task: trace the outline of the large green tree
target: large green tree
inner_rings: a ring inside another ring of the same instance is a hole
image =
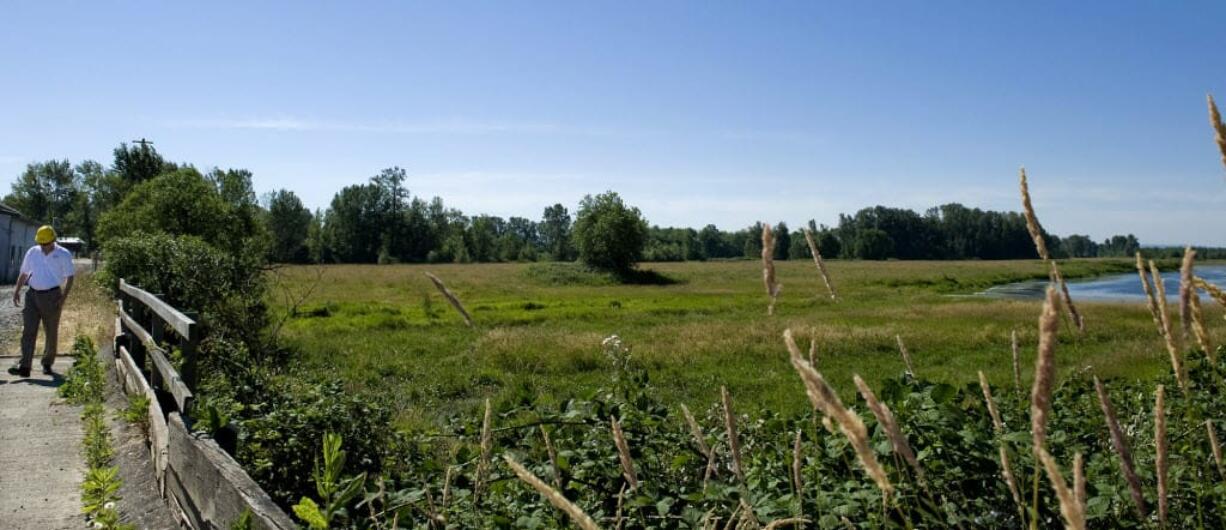
[[[61,231],[71,231],[66,225],[79,195],[78,176],[68,160],[51,160],[28,164],[25,170],[12,185],[12,192],[4,199],[5,203],[15,208],[36,221],[52,223]]]
[[[539,231],[541,243],[551,259],[557,261],[568,261],[574,259],[574,252],[571,235],[572,221],[568,211],[562,204],[557,204],[545,208],[542,220],[539,226]]]
[[[616,192],[610,191],[596,196],[586,195],[580,203],[573,231],[573,238],[581,261],[593,268],[620,273],[629,272],[641,258],[647,238],[648,227],[638,208],[627,206]]]
[[[99,222],[98,237],[102,244],[119,238],[144,234],[193,235],[218,248],[248,251],[262,254],[267,237],[262,224],[251,217],[255,214],[241,202],[233,203],[226,200],[215,181],[207,178],[194,168],[186,167],[157,177],[137,185],[120,204],[103,214]]]
[[[311,212],[292,191],[282,189],[267,195],[267,222],[269,231],[272,237],[270,255],[273,261],[284,263],[303,263],[310,260],[310,254],[307,243],[310,233],[313,216]]]

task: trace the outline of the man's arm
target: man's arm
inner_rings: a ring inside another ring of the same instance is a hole
[[[74,281],[75,276],[68,276],[66,282],[60,301],[61,307],[72,289]]]
[[[28,273],[21,273],[18,279],[14,290],[13,297],[13,302],[14,306],[20,306],[20,294],[22,289],[25,285],[28,279],[29,275]]]

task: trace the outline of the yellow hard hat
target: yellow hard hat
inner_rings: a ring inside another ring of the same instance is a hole
[[[57,235],[53,227],[49,225],[43,225],[37,230],[35,238],[36,243],[41,245],[50,243],[56,240]]]

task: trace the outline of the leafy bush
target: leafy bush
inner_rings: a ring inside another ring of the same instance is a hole
[[[266,279],[262,273],[264,266],[260,256],[248,252],[230,253],[219,249],[194,236],[174,236],[163,234],[151,234],[116,239],[109,242],[106,250],[107,258],[99,280],[116,291],[120,277],[149,292],[160,294],[165,301],[179,309],[200,312],[203,334],[213,337],[233,337],[248,345],[260,344],[268,321],[265,306]]]
[[[241,427],[237,459],[271,496],[286,507],[304,497],[312,496],[317,488],[311,477],[315,466],[314,456],[326,432],[336,433],[347,441],[348,465],[351,472],[377,472],[385,466],[385,454],[394,450],[397,443],[391,424],[391,414],[387,407],[364,396],[351,394],[337,381],[321,383],[306,381],[289,374],[265,379],[262,386],[235,400],[234,418]]]
[[[588,195],[581,201],[573,229],[573,239],[581,261],[591,267],[601,270],[617,272],[629,271],[641,259],[647,236],[647,224],[638,208],[627,207],[617,193],[610,191],[593,197]]]
[[[368,483],[366,500],[351,502],[350,510],[366,505],[387,521],[350,520],[353,526],[375,528],[394,517],[411,527],[504,528],[569,528],[570,520],[500,463],[499,454],[510,454],[606,528],[703,528],[736,512],[749,513],[741,527],[758,528],[772,521],[801,516],[810,521],[803,528],[844,528],[851,524],[872,528],[1026,528],[1034,516],[1041,528],[1060,526],[1062,517],[1049,481],[1032,456],[1027,389],[993,388],[1005,429],[996,434],[979,385],[953,386],[904,375],[884,382],[877,395],[892,408],[923,469],[923,480],[895,454],[885,432],[860,399],[853,404],[868,428],[870,447],[884,466],[896,492],[886,500],[864,472],[846,436],[823,427],[816,414],[785,417],[767,412],[735,416],[745,480],[738,479],[730,452],[730,433],[719,404],[697,415],[704,444],[715,451],[711,466],[679,411],[660,403],[623,343],[612,337],[604,345],[613,369],[615,386],[551,407],[526,402],[494,411],[492,429],[485,431],[478,415],[457,417],[443,433],[425,433],[409,439],[399,451],[399,464]],[[1166,377],[1170,439],[1169,528],[1221,528],[1226,495],[1206,437],[1205,420],[1221,430],[1220,410],[1226,410],[1226,399],[1218,390],[1226,370],[1226,348],[1220,348],[1216,365],[1202,356],[1188,363],[1195,391],[1181,395],[1173,379]],[[1076,451],[1085,455],[1087,519],[1091,528],[1156,528],[1155,515],[1138,519],[1110,442],[1091,382],[1085,374],[1073,374],[1055,391],[1047,443],[1062,466],[1069,466]],[[1155,381],[1112,381],[1107,383],[1119,420],[1127,428],[1149,506],[1155,507],[1153,395]],[[640,486],[628,488],[609,426],[613,418],[620,420]],[[1018,479],[1024,506],[1018,507],[1001,475],[998,452],[1003,443]],[[482,462],[491,466],[484,490],[478,495]],[[482,454],[482,440],[488,436],[492,450],[488,461]],[[545,445],[542,430],[547,430],[552,445]],[[797,384],[797,399],[805,398]]]

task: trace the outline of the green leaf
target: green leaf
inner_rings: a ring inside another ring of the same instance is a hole
[[[315,501],[304,496],[300,502],[292,507],[295,514],[298,518],[309,525],[311,529],[322,530],[327,530],[329,525]]]

